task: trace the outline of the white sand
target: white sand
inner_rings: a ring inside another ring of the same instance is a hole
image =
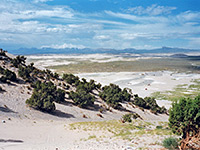
[[[112,112],[107,112],[103,114],[103,118],[98,117],[97,114],[100,111],[82,109],[72,105],[71,103],[64,105],[60,104],[56,104],[57,111],[55,115],[46,114],[26,107],[25,100],[31,96],[26,88],[27,84],[17,84],[17,86],[13,85],[1,84],[2,88],[7,90],[7,92],[0,93],[0,120],[5,120],[7,123],[0,123],[0,149],[5,150],[57,150],[55,149],[61,150],[119,150],[127,148],[133,149],[137,149],[140,147],[147,147],[150,149],[159,149],[163,147],[157,144],[151,145],[156,142],[161,142],[166,136],[144,135],[137,137],[133,137],[132,141],[125,141],[120,139],[112,138],[111,134],[100,131],[94,131],[70,130],[69,125],[70,123],[80,121],[92,121],[115,120],[119,120],[125,112],[114,111]],[[105,85],[111,83],[118,84],[121,88],[127,87],[132,89],[134,93],[138,93],[141,97],[149,96],[152,92],[169,90],[174,88],[177,84],[189,84],[192,79],[200,78],[200,74],[183,74],[164,71],[159,72],[140,72],[134,73],[130,72],[112,73],[103,73],[77,74],[81,77],[88,79],[93,79]],[[155,115],[147,111],[144,112],[137,108],[133,109],[131,106],[127,106],[128,109],[138,113],[145,121],[154,122],[164,121],[165,122],[168,120],[168,116],[164,115]],[[84,141],[83,139],[88,139],[88,137],[93,135],[98,137],[103,136],[107,136],[99,140],[93,139]],[[159,101],[160,105],[170,106],[169,101]],[[1,142],[1,140],[10,140],[19,140],[15,142]],[[5,105],[9,108],[10,111],[4,113]],[[83,113],[88,117],[87,119],[83,118]],[[7,119],[11,117],[11,121]]]
[[[98,73],[85,73],[77,74],[80,78],[84,78],[89,79],[87,80],[93,79],[103,85],[108,85],[111,83],[117,84],[118,85],[122,88],[130,88],[134,94],[137,94],[142,97],[150,96],[152,93],[160,91],[166,91],[171,90],[177,86],[177,85],[186,84],[190,84],[192,80],[196,79],[200,79],[200,74],[194,74],[176,73],[168,71],[160,71],[156,72],[126,72]]]

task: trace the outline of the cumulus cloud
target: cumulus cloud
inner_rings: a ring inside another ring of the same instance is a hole
[[[139,7],[129,8],[129,12],[119,11],[105,11],[92,14],[83,13],[73,10],[66,6],[54,6],[40,5],[40,3],[17,3],[6,0],[0,0],[0,38],[0,44],[7,42],[17,43],[21,47],[48,47],[60,49],[65,48],[83,48],[88,47],[97,48],[101,47],[108,48],[114,48],[143,47],[158,47],[158,45],[167,41],[174,41],[174,39],[186,40],[188,41],[181,44],[185,45],[190,42],[192,44],[197,45],[199,41],[195,37],[200,29],[199,22],[200,12],[188,11],[177,14],[171,14],[171,12],[177,8],[172,7],[153,5],[145,8],[140,6]],[[40,0],[40,2],[44,1],[46,0]]]
[[[165,14],[163,15],[170,14],[174,9],[175,11],[176,7],[163,6],[159,6],[155,4],[152,5],[145,8],[141,6],[129,8],[129,9],[125,11],[127,12],[139,15],[161,15]]]

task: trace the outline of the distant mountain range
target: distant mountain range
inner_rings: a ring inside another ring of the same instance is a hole
[[[17,50],[9,50],[9,54],[10,53],[17,55],[25,55],[42,54],[93,54],[100,53],[117,54],[122,54],[126,53],[141,54],[158,53],[176,53],[174,54],[181,53],[198,52],[200,52],[200,48],[199,50],[195,49],[188,49],[178,48],[162,47],[162,48],[147,50],[149,49],[139,49],[129,48],[120,50],[114,49],[107,49],[101,48],[97,49],[85,48],[81,49],[77,48],[67,48],[63,49],[45,48],[39,48],[41,49],[35,48],[21,48]]]

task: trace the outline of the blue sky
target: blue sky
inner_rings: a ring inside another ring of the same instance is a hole
[[[200,0],[0,0],[0,46],[4,49],[17,49],[23,47],[32,47],[41,48],[45,47],[58,48],[110,48],[121,49],[125,48],[148,49],[158,48],[164,46],[185,48],[200,49]]]

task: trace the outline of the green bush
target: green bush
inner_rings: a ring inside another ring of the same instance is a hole
[[[6,52],[8,51],[6,51],[1,48],[0,49],[0,56],[6,56]]]
[[[132,118],[133,119],[141,118],[140,115],[139,115],[136,113],[128,113],[130,114],[126,114],[122,116],[122,120],[125,122],[127,122],[131,123],[132,122]]]
[[[8,81],[6,80],[15,81],[17,80],[16,75],[15,73],[7,69],[5,69],[0,66],[0,74],[2,74],[3,75],[0,80],[0,81],[5,83]]]
[[[18,68],[20,65],[24,65],[26,60],[27,59],[23,56],[18,55],[17,57],[11,60],[11,64],[12,63],[14,67]]]
[[[175,134],[183,136],[182,137],[181,144],[182,148],[188,147],[188,149],[192,147],[186,144],[190,141],[189,140],[197,135],[200,135],[200,95],[193,99],[191,98],[182,98],[178,101],[174,102],[172,105],[172,107],[169,112],[169,126]]]
[[[122,89],[118,87],[120,86],[113,84],[108,85],[110,86],[105,86],[102,88],[102,92],[99,93],[100,98],[101,98],[110,106],[114,108],[119,108],[120,106],[120,104],[118,103],[125,101],[129,102],[131,97],[131,96],[126,89]]]
[[[72,92],[74,91],[69,92],[69,98],[70,98],[74,101],[75,105],[78,105],[79,107],[86,108],[86,107],[94,104],[95,98],[95,97],[83,90],[79,90],[75,92]]]
[[[61,89],[57,89],[57,91],[55,93],[55,100],[54,101],[58,103],[64,102],[65,98],[65,91]]]
[[[132,121],[131,117],[132,119],[132,114],[126,114],[122,116],[122,120],[125,122],[130,122],[128,123],[132,122]]]
[[[2,76],[1,78],[0,76],[0,81],[4,83],[10,83],[6,80],[8,79],[4,76]]]
[[[34,79],[32,79],[30,74],[33,72],[36,73],[37,70],[36,69],[33,65],[35,64],[31,63],[30,65],[24,67],[20,65],[18,66],[19,70],[18,71],[18,75],[24,79],[25,80],[30,82]]]
[[[168,110],[164,107],[159,107],[156,101],[153,97],[145,97],[144,99],[138,96],[139,95],[134,95],[134,99],[133,104],[134,104],[140,107],[145,109],[149,109],[151,112],[155,114],[159,113],[163,114],[161,113],[166,113],[167,111]]]
[[[54,101],[59,103],[64,101],[65,96],[65,92],[63,90],[59,89],[57,90],[53,83],[51,82],[42,83],[41,81],[37,81],[36,83],[32,85],[34,88],[33,94],[32,94],[31,98],[27,99],[26,102],[29,106],[34,108],[37,109],[44,111],[50,112],[54,110],[55,110],[55,106]]]
[[[75,83],[76,87],[77,85],[77,90],[83,90],[87,92],[87,93],[91,92],[96,89],[98,89],[100,85],[99,84],[95,84],[95,81],[94,80],[90,80],[90,82],[87,82],[83,77],[82,81],[83,79],[83,82],[80,81]]]
[[[12,81],[16,81],[16,74],[13,72],[7,69],[4,71],[4,73],[5,77],[9,80]]]
[[[68,83],[72,85],[74,83],[78,81],[79,81],[79,77],[75,76],[72,74],[63,74],[63,75],[62,79]]]
[[[164,127],[162,126],[156,126],[156,129],[162,129]]]
[[[176,138],[170,137],[169,138],[165,138],[163,141],[163,146],[168,149],[171,150],[177,150],[178,148],[178,140]]]

